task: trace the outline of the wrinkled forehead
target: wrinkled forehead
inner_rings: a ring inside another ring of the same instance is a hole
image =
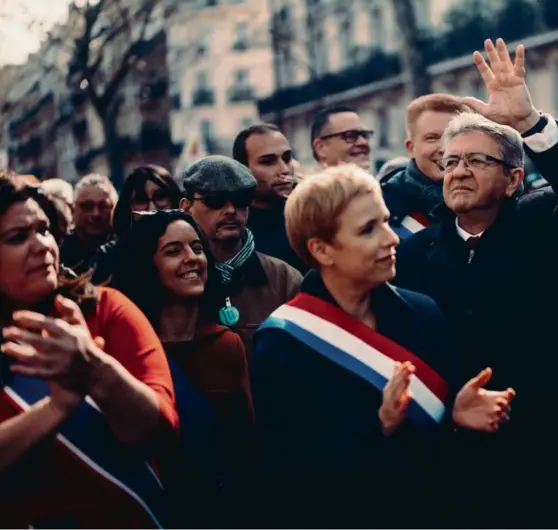
[[[39,221],[48,221],[48,218],[46,214],[37,202],[33,198],[29,198],[24,201],[17,202],[10,206],[6,212],[0,218],[0,232],[2,233],[16,227],[29,226]]]
[[[475,152],[488,154],[497,157],[501,155],[499,143],[493,138],[484,132],[477,131],[473,132],[468,132],[460,133],[451,138],[446,138],[444,144],[445,156],[452,155],[461,155]]]
[[[354,112],[341,112],[329,116],[328,122],[324,127],[321,136],[353,129],[365,129],[364,124],[360,116]]]
[[[100,185],[92,185],[81,188],[77,194],[75,203],[79,204],[85,202],[93,202],[97,203],[108,202],[112,203],[113,199],[112,194],[108,188]]]

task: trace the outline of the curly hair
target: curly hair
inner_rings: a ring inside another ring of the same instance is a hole
[[[154,258],[160,239],[165,233],[169,225],[174,222],[182,220],[192,226],[202,243],[208,266],[208,278],[203,296],[200,301],[200,310],[205,317],[212,321],[216,321],[220,298],[220,278],[215,266],[215,261],[201,232],[192,218],[181,210],[159,210],[142,216],[131,228],[117,246],[117,253],[112,281],[112,286],[120,290],[140,308],[148,318],[155,330],[159,329],[159,318],[164,306],[165,294],[165,289],[162,284],[154,262]]]
[[[32,199],[36,201],[49,219],[53,235],[58,244],[61,235],[57,233],[58,222],[56,209],[50,200],[39,187],[30,185],[25,181],[3,171],[0,175],[0,218],[6,215],[12,205]],[[97,302],[97,294],[90,281],[90,275],[77,276],[71,271],[61,266],[59,275],[58,288],[46,297],[40,309],[46,313],[51,311],[54,298],[57,294],[61,294],[77,302],[84,314],[88,314],[95,309]],[[4,319],[11,310],[0,292],[0,318]]]

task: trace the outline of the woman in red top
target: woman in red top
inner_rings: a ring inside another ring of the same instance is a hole
[[[244,495],[235,495],[231,506],[231,495],[224,493],[211,475],[215,470],[202,465],[204,451],[211,463],[223,459],[229,492],[243,490],[246,484],[239,485],[237,480],[247,478],[253,453],[253,410],[245,351],[240,336],[218,323],[219,283],[210,253],[204,248],[201,235],[193,220],[180,209],[145,213],[122,242],[121,255],[124,259],[115,270],[114,285],[138,305],[148,317],[163,343],[171,364],[182,426],[181,437],[191,447],[182,446],[179,460],[186,461],[186,468],[174,463],[169,487],[178,493],[179,526],[200,527],[239,526],[246,520],[237,520]],[[202,443],[192,444],[192,440],[206,432],[212,415],[222,432]],[[192,406],[192,391],[199,392],[197,406]],[[220,437],[220,445],[215,443],[215,437]],[[189,406],[190,410],[184,411],[183,406]],[[198,464],[192,470],[191,462]]]
[[[163,524],[161,488],[145,460],[154,461],[174,444],[178,427],[173,388],[168,365],[158,338],[144,315],[124,296],[112,289],[95,289],[83,279],[66,279],[59,265],[59,250],[49,230],[49,219],[39,204],[43,200],[36,189],[20,184],[7,176],[0,179],[0,320],[4,342],[2,346],[2,393],[0,397],[0,527],[149,527]]]

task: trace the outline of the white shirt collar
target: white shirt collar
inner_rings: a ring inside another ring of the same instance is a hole
[[[466,241],[472,237],[480,237],[485,232],[483,231],[474,235],[469,233],[463,229],[459,226],[458,220],[456,217],[456,226],[458,235],[465,241]]]

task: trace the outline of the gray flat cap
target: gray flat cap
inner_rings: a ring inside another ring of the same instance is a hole
[[[221,192],[233,192],[252,189],[256,187],[256,181],[252,173],[247,167],[231,158],[219,155],[213,155],[204,158],[190,165],[183,171],[181,176],[183,183],[184,191],[191,192],[195,191],[204,194],[212,194]]]

